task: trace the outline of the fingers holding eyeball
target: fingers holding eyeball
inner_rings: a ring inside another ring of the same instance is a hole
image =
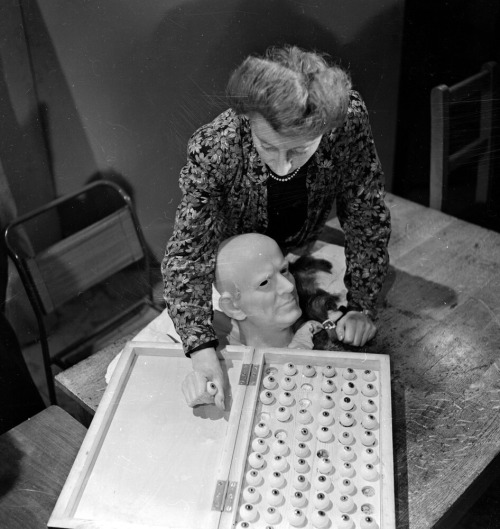
[[[187,375],[182,383],[181,388],[188,406],[193,407],[206,404],[214,404],[221,409],[224,409],[223,395],[223,391],[218,381],[208,380],[204,374],[196,371],[192,371]]]
[[[181,386],[186,402],[189,407],[193,407],[204,404],[208,404],[213,402],[213,398],[207,391],[207,380],[204,375],[195,371],[191,371],[184,379]]]

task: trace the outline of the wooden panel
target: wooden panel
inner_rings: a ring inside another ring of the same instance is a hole
[[[123,208],[95,224],[63,240],[37,255],[35,259],[28,261],[28,266],[35,280],[46,312],[50,312],[75,296],[100,282],[111,274],[142,258],[143,254],[131,215],[127,208]]]

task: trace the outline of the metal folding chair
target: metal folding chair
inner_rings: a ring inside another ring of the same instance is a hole
[[[146,304],[160,312],[162,308],[155,303],[150,278],[147,246],[129,196],[116,184],[106,181],[99,181],[85,187],[79,191],[54,200],[47,204],[15,219],[6,227],[4,237],[9,254],[16,266],[37,320],[45,373],[51,403],[55,403],[56,399],[52,365],[61,363],[68,354],[91,343],[123,323]],[[118,312],[96,326],[91,332],[87,332],[59,351],[50,351],[48,333],[44,318],[99,285],[107,285],[113,276],[132,266],[138,269],[138,285],[144,285],[144,295],[132,303],[125,303]],[[57,229],[43,235],[43,215],[55,216]]]

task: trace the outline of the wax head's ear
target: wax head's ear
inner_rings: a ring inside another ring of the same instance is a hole
[[[238,306],[235,300],[233,295],[226,291],[222,293],[219,299],[219,305],[221,310],[229,317],[239,321],[246,319],[246,315]]]

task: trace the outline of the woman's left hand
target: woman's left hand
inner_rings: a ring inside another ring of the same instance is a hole
[[[349,311],[341,319],[337,321],[335,330],[339,341],[343,343],[359,347],[364,345],[375,336],[377,329],[372,320],[366,315],[361,312],[355,311]]]

